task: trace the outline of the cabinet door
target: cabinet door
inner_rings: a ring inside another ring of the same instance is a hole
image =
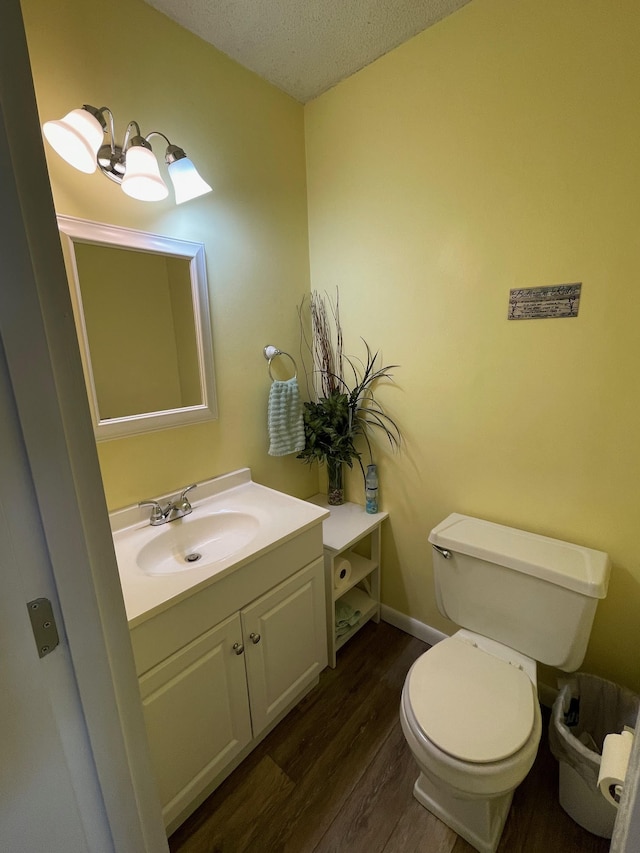
[[[314,681],[327,663],[323,560],[320,558],[241,611],[253,731],[255,737],[297,698],[297,694]]]
[[[240,616],[236,613],[140,677],[140,687],[152,761],[159,788],[165,826],[177,817],[251,739],[251,729],[243,654],[237,655],[232,644],[242,642]]]

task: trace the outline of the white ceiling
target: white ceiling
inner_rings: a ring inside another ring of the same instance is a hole
[[[302,103],[307,102],[423,30],[465,5],[471,0],[146,0],[150,5]]]

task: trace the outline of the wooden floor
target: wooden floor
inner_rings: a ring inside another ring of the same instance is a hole
[[[474,853],[472,848],[413,799],[411,789],[418,773],[401,731],[398,716],[401,688],[412,661],[428,646],[384,623],[369,623],[340,651],[336,670],[325,670],[318,685],[186,822],[170,838],[171,853],[383,853]],[[557,764],[548,751],[545,734],[534,768],[516,793],[498,853],[607,853],[609,842],[592,835],[573,822],[557,804]]]

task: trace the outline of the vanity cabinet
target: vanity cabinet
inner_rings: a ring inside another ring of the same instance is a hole
[[[319,673],[327,665],[324,578],[324,567],[321,555],[297,571],[293,570],[304,563],[304,554],[323,552],[319,525],[310,530],[131,630],[152,762],[157,779],[165,824],[169,834],[196,808],[318,680]]]
[[[240,613],[251,717],[254,737],[260,735],[287,709],[306,686],[317,680],[319,674],[326,664],[326,656],[319,647],[319,640],[324,634],[322,626],[318,624],[324,601],[323,561],[319,560],[247,607]]]
[[[158,786],[165,824],[169,824],[200,791],[204,784],[215,777],[239,754],[252,738],[250,710],[243,657],[235,654],[233,646],[241,637],[241,614],[235,614],[167,659],[140,678],[139,683],[152,761]]]

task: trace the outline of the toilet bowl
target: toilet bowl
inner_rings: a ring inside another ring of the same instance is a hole
[[[399,715],[403,731],[420,772],[413,789],[416,799],[482,853],[495,853],[510,809],[513,793],[534,764],[541,733],[541,717],[537,694],[536,661],[567,671],[578,669],[584,657],[598,599],[605,598],[610,570],[608,554],[479,519],[453,513],[431,531],[436,604],[441,613],[461,628],[453,636],[441,641],[415,660],[405,680]]]
[[[494,853],[500,838],[515,789],[526,776],[534,762],[541,734],[541,718],[535,684],[535,662],[502,645],[462,629],[452,637],[442,641],[415,661],[407,677],[402,695],[400,716],[403,732],[421,773],[414,787],[415,798],[482,853]]]

